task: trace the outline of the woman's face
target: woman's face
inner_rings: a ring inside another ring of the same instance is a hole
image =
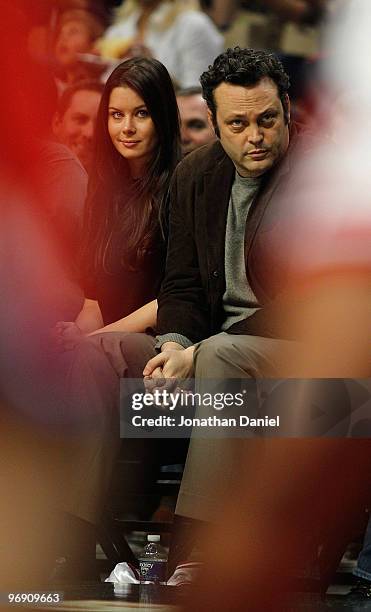
[[[111,92],[108,105],[108,131],[113,145],[116,149],[128,162],[130,171],[133,178],[137,178],[142,176],[151,158],[158,141],[154,123],[142,98],[132,89],[126,86],[114,87]]]

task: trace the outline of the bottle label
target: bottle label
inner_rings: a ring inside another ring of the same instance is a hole
[[[140,570],[141,576],[143,581],[156,582],[166,582],[167,564],[166,560],[139,560]]]

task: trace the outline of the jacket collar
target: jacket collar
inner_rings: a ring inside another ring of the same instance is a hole
[[[216,277],[222,291],[224,291],[225,283],[225,271],[224,267],[225,249],[225,234],[230,194],[234,179],[235,173],[235,166],[228,156],[227,156],[219,142],[217,141],[211,151],[208,162],[208,166],[205,168],[203,180],[203,195],[206,211],[207,254],[209,273]]]

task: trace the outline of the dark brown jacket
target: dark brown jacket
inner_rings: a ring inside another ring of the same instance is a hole
[[[224,314],[222,300],[226,285],[224,268],[225,248],[225,237],[229,199],[235,173],[234,165],[218,141],[199,149],[185,158],[177,168],[172,181],[169,199],[169,233],[167,259],[165,275],[158,300],[159,304],[157,332],[161,334],[172,332],[180,333],[194,342],[199,341],[221,331]],[[280,163],[265,176],[257,198],[250,210],[246,224],[245,249],[247,278],[261,306],[258,312],[247,319],[232,326],[227,332],[275,337],[286,337],[284,331],[277,329],[271,316],[271,311],[285,287],[285,271],[279,270],[266,269],[264,252],[267,247],[266,238],[279,221],[279,211],[275,211],[275,203],[280,201],[279,192],[286,187],[294,153],[302,140],[294,129],[291,134],[289,149]]]

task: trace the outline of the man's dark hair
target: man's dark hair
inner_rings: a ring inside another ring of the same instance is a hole
[[[286,122],[289,121],[288,104],[286,95],[290,85],[289,78],[285,71],[281,62],[275,54],[265,50],[258,50],[236,47],[228,49],[217,57],[209,69],[202,74],[200,79],[203,96],[211,112],[215,129],[218,136],[218,130],[216,120],[216,105],[214,95],[215,89],[223,82],[237,85],[248,86],[257,84],[262,78],[270,78],[276,85],[278,90],[278,94],[282,104]]]
[[[103,94],[104,88],[104,84],[97,80],[81,80],[66,88],[63,92],[58,102],[57,107],[57,113],[60,118],[64,118],[63,117],[70,105],[74,94],[80,91],[93,91],[98,93]]]

